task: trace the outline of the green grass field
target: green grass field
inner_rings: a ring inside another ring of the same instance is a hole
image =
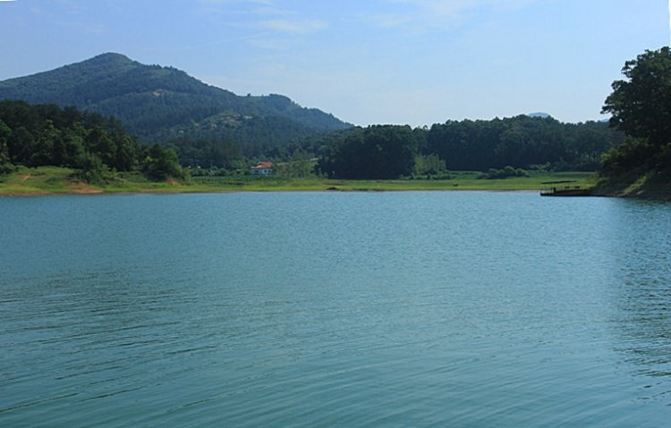
[[[194,177],[186,182],[151,182],[136,174],[119,174],[116,178],[105,184],[90,184],[71,178],[72,169],[52,167],[22,168],[7,176],[0,176],[0,195],[92,194],[109,193],[206,193],[247,191],[251,192],[282,191],[451,191],[459,190],[504,191],[535,191],[551,186],[550,182],[569,182],[570,186],[592,187],[595,183],[594,173],[572,172],[550,173],[531,173],[531,177],[520,177],[490,180],[478,178],[479,172],[454,172],[451,180],[333,180],[318,178],[295,179],[250,177]]]

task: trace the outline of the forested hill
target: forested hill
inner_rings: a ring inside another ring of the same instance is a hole
[[[245,151],[255,151],[260,147],[275,147],[323,132],[349,128],[349,124],[317,109],[303,108],[288,98],[280,95],[260,96],[238,96],[232,92],[208,85],[175,68],[141,64],[120,54],[106,53],[85,61],[45,72],[0,82],[0,99],[21,100],[37,104],[51,103],[63,106],[72,106],[118,118],[127,130],[146,142],[164,141],[177,138],[231,140],[240,144]]]

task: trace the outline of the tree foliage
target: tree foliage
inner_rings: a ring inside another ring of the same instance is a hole
[[[0,174],[4,174],[10,172],[12,169],[11,162],[9,154],[9,145],[8,141],[12,133],[12,131],[4,121],[0,120]]]
[[[165,180],[169,178],[183,178],[183,173],[180,166],[176,152],[172,149],[167,149],[156,144],[152,146],[144,148],[142,152],[143,157],[142,162],[142,172],[151,179],[156,180]]]
[[[373,126],[363,129],[359,128],[334,136],[319,162],[318,167],[321,171],[330,177],[356,179],[391,179],[412,174],[421,139],[420,135],[412,130],[409,126]]]
[[[651,170],[671,173],[671,50],[666,47],[656,51],[646,51],[634,60],[627,61],[622,71],[627,80],[614,81],[612,94],[606,100],[602,111],[613,114],[610,123],[613,127],[623,131],[628,136],[627,140],[604,155],[603,176],[614,178],[637,175]]]
[[[5,165],[2,169],[6,171],[9,164],[33,167],[49,165],[74,168],[81,170],[81,176],[96,179],[101,177],[106,170],[125,171],[144,170],[150,178],[162,179],[168,176],[179,178],[183,175],[176,156],[173,151],[161,147],[141,148],[134,139],[124,131],[119,121],[106,118],[94,113],[82,112],[70,107],[63,109],[53,105],[32,105],[19,101],[0,101],[0,165]]]
[[[611,125],[625,132],[630,137],[648,139],[650,143],[656,146],[667,144],[671,141],[671,50],[667,47],[657,51],[647,51],[633,60],[626,62],[622,72],[627,79],[615,81],[612,86],[613,90],[612,94],[606,99],[603,111],[612,114]]]
[[[604,122],[589,122],[576,124],[562,123],[550,117],[520,116],[506,119],[452,121],[434,125],[430,129],[422,128],[412,129],[406,126],[375,126],[364,129],[358,128],[330,135],[317,140],[313,139],[306,145],[320,154],[319,169],[328,176],[343,178],[396,178],[400,176],[442,176],[445,170],[467,170],[484,171],[490,174],[492,169],[505,171],[532,168],[541,166],[558,170],[574,170],[595,171],[600,167],[601,157],[605,151],[623,141],[624,135],[619,131],[611,129]]]
[[[414,174],[415,176],[438,177],[445,176],[447,172],[445,161],[435,154],[428,155],[417,155],[415,161]]]
[[[526,170],[521,169],[517,169],[507,165],[504,169],[491,169],[484,173],[482,173],[480,177],[484,179],[503,179],[517,177],[528,177],[529,175]]]
[[[509,166],[516,168],[529,168],[535,165],[550,164],[556,169],[593,171],[599,168],[601,154],[624,139],[622,134],[608,128],[607,124],[599,122],[589,122],[577,124],[562,123],[552,118],[518,116],[513,118],[497,119],[489,121],[453,121],[432,126],[427,135],[427,143],[423,151],[426,154],[438,154],[446,163],[447,168],[451,170],[471,170],[486,171],[492,168],[499,169]]]
[[[239,145],[229,140],[198,140],[181,139],[177,140],[172,140],[167,146],[176,152],[183,165],[190,167],[208,168],[209,169],[215,168],[227,170],[239,169],[243,161],[243,157]]]
[[[315,169],[316,165],[313,159],[308,153],[301,150],[297,150],[285,162],[276,162],[273,166],[273,175],[286,178],[304,178],[315,175]]]

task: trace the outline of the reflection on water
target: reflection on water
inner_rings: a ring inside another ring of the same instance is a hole
[[[671,405],[671,400],[668,379],[654,379],[671,375],[671,217],[669,204],[649,202],[625,202],[620,212],[618,221],[622,230],[617,246],[619,265],[617,283],[619,311],[615,315],[615,323],[622,338],[616,348],[623,353],[627,362],[638,366],[638,373],[652,378],[645,386],[644,397],[664,400]]]
[[[501,426],[553,425],[662,426],[671,415],[670,339],[671,271],[671,205],[591,198],[547,200],[528,193],[416,193],[368,194],[259,194],[34,198],[0,198],[0,347],[0,426],[66,426],[205,425],[262,426],[494,425]]]

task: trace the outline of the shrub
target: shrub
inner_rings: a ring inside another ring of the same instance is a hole
[[[529,177],[528,172],[522,169],[517,169],[507,165],[504,169],[491,169],[487,172],[480,175],[479,178],[484,179],[503,179],[517,177]]]

